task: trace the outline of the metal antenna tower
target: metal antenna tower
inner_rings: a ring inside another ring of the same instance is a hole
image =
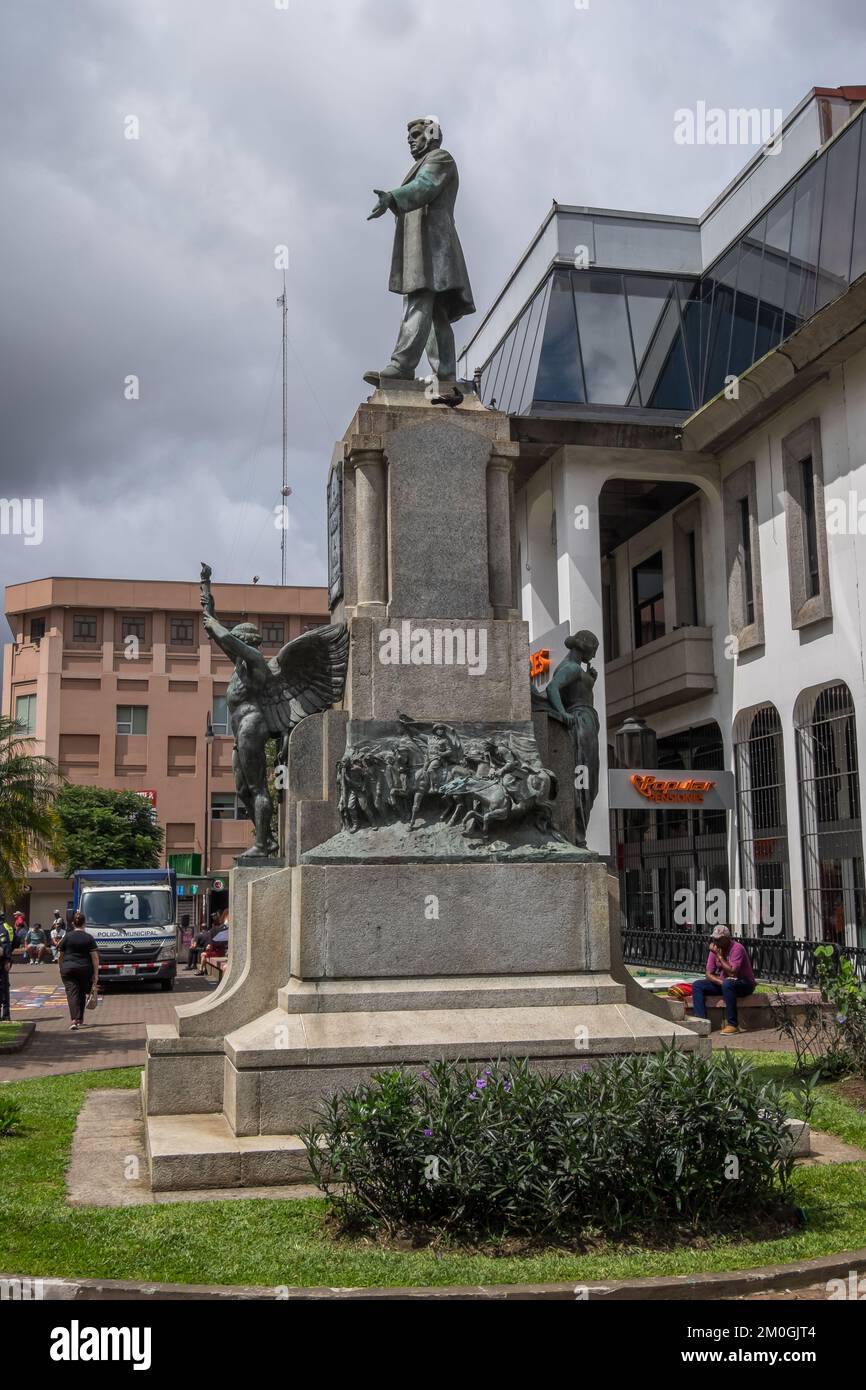
[[[287,468],[287,412],[288,408],[287,393],[287,300],[285,272],[283,272],[283,292],[276,302],[281,306],[282,316],[282,468],[281,491],[281,538],[280,542],[281,562],[281,585],[286,586],[286,566],[287,562],[286,549],[287,519],[286,509],[288,496],[292,493],[288,485]]]

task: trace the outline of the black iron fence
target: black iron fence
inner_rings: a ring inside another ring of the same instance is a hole
[[[682,971],[693,974],[703,974],[708,952],[708,936],[692,931],[660,931],[649,928],[629,928],[622,931],[623,956],[627,964]],[[739,937],[748,953],[757,977],[764,982],[801,983],[814,984],[817,979],[813,950],[818,943],[788,938],[752,937]],[[852,961],[861,983],[866,984],[866,947],[835,946],[835,951]]]

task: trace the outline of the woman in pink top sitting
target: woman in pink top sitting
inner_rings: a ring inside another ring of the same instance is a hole
[[[737,1000],[754,992],[755,986],[755,977],[749,957],[741,942],[733,939],[728,926],[717,926],[713,930],[706,966],[705,979],[693,983],[692,998],[694,1017],[707,1018],[705,999],[707,995],[723,995],[727,1020],[721,1033],[731,1034],[740,1031],[738,1021]]]

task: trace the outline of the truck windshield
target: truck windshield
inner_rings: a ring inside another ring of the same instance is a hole
[[[108,926],[129,928],[142,925],[165,926],[173,923],[172,896],[169,891],[162,889],[129,887],[102,891],[86,890],[82,893],[80,907],[86,918],[86,928]]]

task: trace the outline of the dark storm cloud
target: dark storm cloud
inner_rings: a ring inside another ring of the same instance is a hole
[[[479,307],[485,309],[555,198],[564,201],[697,214],[744,163],[750,150],[677,147],[672,140],[673,110],[696,103],[791,108],[810,86],[866,80],[858,0],[696,6],[689,0],[595,0],[582,12],[569,0],[436,0],[290,0],[286,11],[265,0],[153,0],[135,5],[109,0],[4,0],[0,85],[4,211],[0,234],[4,287],[0,326],[0,494],[45,497],[45,540],[40,548],[0,536],[0,584],[53,573],[194,577],[200,554],[210,555],[219,579],[277,578],[280,540],[271,518],[279,487],[278,275],[273,248],[289,245],[291,580],[320,583],[324,575],[323,486],[332,446],[364,394],[361,373],[388,360],[400,305],[387,291],[389,223],[366,223],[373,187],[398,183],[409,165],[404,124],[414,114],[436,112],[462,172],[458,220]],[[140,400],[124,400],[124,378],[140,378]],[[140,122],[139,140],[123,138],[130,115]]]

